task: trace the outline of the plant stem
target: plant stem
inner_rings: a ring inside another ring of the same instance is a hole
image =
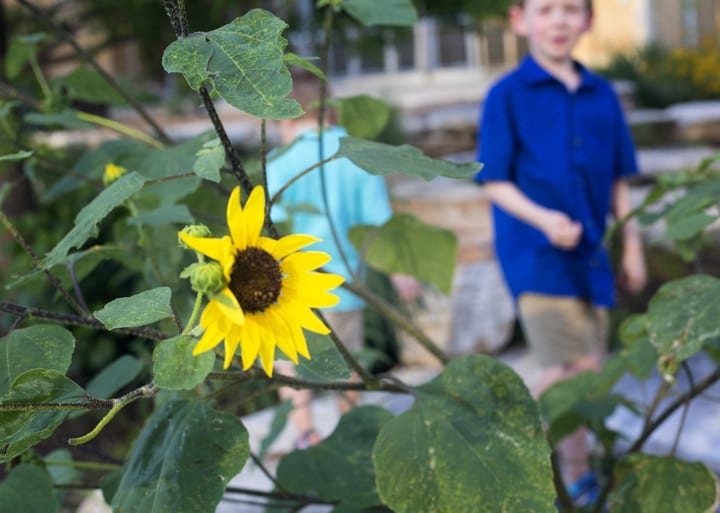
[[[102,331],[109,331],[102,323],[94,318],[69,314],[53,312],[37,308],[23,306],[8,302],[0,301],[0,311],[19,317],[24,317],[53,322],[59,324],[88,327]],[[157,341],[169,338],[169,335],[159,330],[146,327],[129,327],[127,328],[114,328],[113,332],[125,333]]]
[[[196,298],[193,309],[191,313],[190,317],[184,329],[180,335],[188,335],[195,325],[195,321],[202,305],[203,294],[201,292],[197,292]]]
[[[122,466],[118,464],[96,462],[88,461],[76,461],[54,460],[49,460],[45,459],[43,463],[47,466],[54,466],[71,467],[86,470],[103,470],[114,471]]]
[[[48,99],[52,96],[52,91],[39,65],[35,54],[33,53],[30,58],[30,62],[32,70],[39,84],[45,98]]]
[[[76,113],[78,119],[108,128],[121,134],[145,143],[156,148],[161,149],[165,147],[163,143],[141,131],[127,125],[108,118],[80,111]]]
[[[78,303],[66,289],[62,285],[57,277],[48,269],[43,268],[41,263],[31,246],[16,229],[8,217],[0,210],[0,221],[10,233],[14,239],[31,259],[37,269],[41,269],[48,278],[51,284],[62,296],[71,308],[77,313],[84,316],[90,313],[82,305]]]
[[[170,138],[159,125],[129,93],[111,76],[99,65],[92,55],[79,45],[71,34],[62,28],[53,23],[50,16],[31,2],[27,0],[18,0],[17,2],[35,15],[36,19],[46,26],[57,38],[70,44],[75,51],[81,58],[98,72],[114,90],[120,94],[123,98],[140,116],[144,121],[150,125],[163,143],[168,144],[173,144]]]
[[[418,341],[421,345],[442,363],[446,364],[451,360],[424,332],[408,319],[393,305],[364,287],[349,282],[345,282],[340,286],[352,292],[364,300],[373,308]]]
[[[145,397],[154,397],[160,389],[155,384],[149,384],[132,391],[117,399],[113,399],[113,405],[109,412],[101,419],[94,429],[85,435],[79,437],[71,438],[67,441],[71,445],[78,445],[86,443],[95,438],[100,432],[115,416],[121,409],[138,399]]]

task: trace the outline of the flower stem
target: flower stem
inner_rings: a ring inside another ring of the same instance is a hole
[[[156,148],[161,149],[165,147],[163,143],[139,130],[119,122],[100,116],[84,112],[78,112],[77,115],[78,119],[111,129],[119,133],[143,142]]]
[[[153,384],[149,384],[132,391],[117,399],[113,400],[113,405],[109,412],[99,421],[95,428],[85,435],[79,437],[71,438],[67,441],[71,445],[78,445],[86,443],[94,439],[100,432],[116,415],[119,411],[129,404],[142,397],[153,397],[159,390],[157,386]]]
[[[202,303],[203,294],[200,292],[198,292],[196,298],[192,312],[188,321],[184,329],[181,333],[181,335],[187,335],[193,328],[195,324],[195,321],[200,310]]]

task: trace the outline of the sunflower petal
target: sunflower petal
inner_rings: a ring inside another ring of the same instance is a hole
[[[267,319],[260,316],[264,315],[259,313],[257,325],[260,337],[260,342],[259,355],[263,368],[268,376],[272,376],[273,368],[273,363],[275,355],[276,339],[275,333],[269,327],[267,324]]]
[[[242,325],[245,319],[244,313],[232,291],[226,286],[220,293],[213,297],[211,303],[216,305],[224,316],[228,318],[233,324]]]
[[[330,291],[336,288],[345,282],[345,278],[339,275],[329,273],[309,272],[310,273],[286,275],[283,280],[283,287],[291,287],[295,289],[299,289],[308,288],[314,290]]]
[[[241,351],[243,363],[243,370],[249,369],[253,364],[257,358],[259,352],[261,341],[254,314],[246,316],[246,324],[244,325],[241,343]]]
[[[288,323],[295,347],[298,353],[299,354],[307,359],[312,359],[308,349],[307,343],[304,332],[300,326],[293,323]]]
[[[285,258],[280,264],[281,271],[287,275],[299,274],[313,271],[321,267],[329,262],[332,258],[327,253],[315,251],[303,251],[294,253]]]
[[[338,304],[340,300],[338,296],[323,290],[318,290],[308,286],[301,281],[294,286],[286,279],[283,283],[282,293],[290,300],[299,302],[306,305],[311,308],[326,308],[334,306]]]
[[[201,237],[196,237],[180,232],[179,233],[180,238],[186,245],[204,255],[223,264],[228,257],[232,255],[232,242],[229,236],[225,236],[221,238]]]
[[[256,186],[253,189],[245,205],[244,214],[247,230],[247,246],[256,246],[258,242],[265,220],[265,194],[263,186]]]
[[[230,328],[225,338],[225,344],[224,342],[225,351],[223,368],[226,369],[230,366],[237,350],[242,332],[242,327],[237,325],[230,326]]]
[[[232,191],[228,201],[226,211],[227,223],[232,239],[234,246],[240,249],[247,247],[247,229],[241,204],[240,193],[241,191],[238,185]]]
[[[222,315],[222,313],[214,302],[211,301],[205,308],[202,313],[200,319],[200,325],[206,330],[209,326],[218,322]]]
[[[218,322],[219,323],[214,323],[207,327],[203,335],[193,349],[192,355],[196,356],[212,349],[218,345],[224,337],[225,333],[222,329],[222,323]]]
[[[275,334],[277,347],[294,363],[298,365],[298,355],[295,347],[293,338],[287,325],[285,319],[276,312],[277,308],[269,308],[264,313],[268,320],[268,328],[272,330]]]
[[[277,242],[277,244],[272,253],[272,256],[279,260],[307,246],[321,241],[322,239],[310,235],[302,234],[292,234],[281,238]]]
[[[329,334],[331,330],[305,305],[298,301],[284,300],[281,296],[281,306],[284,311],[287,314],[289,322],[293,322],[310,331],[322,334]]]

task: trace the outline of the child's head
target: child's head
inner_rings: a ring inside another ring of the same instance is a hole
[[[294,119],[306,121],[309,118],[318,119],[320,103],[321,87],[323,80],[314,74],[302,68],[294,68],[290,70],[293,83],[293,88],[288,97],[296,100],[301,106],[305,112],[303,116]],[[332,123],[336,121],[335,111],[328,105],[326,105],[325,112],[325,122]],[[325,94],[329,98],[331,93],[328,87]]]
[[[590,28],[592,17],[592,0],[514,0],[509,12],[511,24],[516,33],[527,38],[531,54],[542,64],[554,64],[566,62],[571,58],[571,53],[583,33]]]

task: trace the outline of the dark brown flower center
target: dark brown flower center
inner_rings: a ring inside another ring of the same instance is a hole
[[[280,295],[282,280],[282,274],[278,263],[273,256],[262,249],[255,247],[249,247],[236,253],[235,260],[231,272],[229,287],[237,299],[243,311],[247,313],[261,312],[274,303]]]

